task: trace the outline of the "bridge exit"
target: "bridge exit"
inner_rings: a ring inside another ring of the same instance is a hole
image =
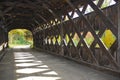
[[[33,38],[32,34],[29,30],[23,29],[15,29],[13,30],[12,30],[8,33],[9,45],[10,48],[32,48],[33,46]]]

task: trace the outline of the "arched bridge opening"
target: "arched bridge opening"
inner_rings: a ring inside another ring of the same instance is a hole
[[[19,47],[24,48],[32,48],[33,46],[33,36],[31,32],[31,31],[24,29],[14,29],[10,31],[9,30],[8,37],[8,46],[11,48],[21,48]]]

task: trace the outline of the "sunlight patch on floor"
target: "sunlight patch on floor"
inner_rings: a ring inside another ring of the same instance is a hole
[[[30,62],[35,60],[15,60],[15,62]]]
[[[59,79],[60,80],[62,78],[58,77],[48,77],[38,76],[40,77],[36,76],[29,76],[31,77],[27,77],[18,79],[16,80],[58,80]]]
[[[17,46],[16,46],[11,47],[15,49],[24,48],[30,48],[31,45],[19,45]]]
[[[58,73],[49,68],[49,66],[43,63],[44,62],[40,60],[36,60],[38,59],[30,53],[28,52],[22,52],[16,51],[18,52],[14,52],[14,58],[15,62],[14,60],[16,69],[16,75],[17,79],[15,80],[61,80],[61,77],[59,77]]]
[[[19,63],[21,64],[16,64],[16,66],[23,67],[27,67],[40,65],[41,64],[35,63]]]
[[[48,72],[42,74],[51,75],[58,75],[55,71],[52,71]]]
[[[40,68],[44,67],[42,68],[48,68],[48,66],[46,65],[41,65],[43,66],[36,66],[38,67],[42,67]]]
[[[49,70],[50,69],[43,69],[31,68],[23,68],[25,69],[20,69],[16,70],[16,73],[20,73],[29,74],[34,73],[41,72]]]

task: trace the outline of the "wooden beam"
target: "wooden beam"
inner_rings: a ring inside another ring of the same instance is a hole
[[[79,42],[83,43],[84,47],[85,45],[86,50],[88,50],[88,52],[90,55],[93,61],[97,66],[98,64],[98,62],[94,56],[92,52],[88,46],[86,41],[85,41],[83,36],[81,35],[79,30],[78,30],[77,26],[74,22],[70,17],[68,13],[67,15],[69,19],[73,25],[76,32],[80,38],[81,41]]]
[[[48,23],[48,19],[47,21],[42,15],[41,11],[39,10],[44,9],[46,9],[42,7],[44,6],[39,6],[35,4],[37,3],[34,3],[28,0],[25,0],[25,2],[26,2],[30,5],[36,8],[36,12],[35,10],[37,16],[41,18],[43,21],[43,22]],[[39,3],[41,2],[40,0]],[[42,10],[42,12],[43,12],[43,11]],[[41,13],[41,14],[40,15],[40,13]]]
[[[99,0],[98,4],[96,5],[99,7],[101,7],[104,1],[105,0]]]
[[[117,31],[116,33],[117,29],[117,26],[113,24],[111,20],[103,14],[103,12],[97,7],[98,6],[94,4],[92,0],[86,0],[88,3],[94,10],[100,17],[103,22],[113,33],[113,34],[117,35]]]
[[[15,24],[9,24],[7,27],[8,32],[9,31],[13,29],[20,29],[18,28],[23,29],[29,29],[30,31],[33,30],[33,26],[32,28],[31,24],[24,24],[19,23]]]
[[[53,16],[53,17],[58,19],[61,20],[59,16],[56,14],[55,14],[53,10],[48,7],[48,4],[47,6],[44,2],[43,5],[43,7],[49,11]]]
[[[117,2],[118,10],[117,8],[118,12],[118,48],[117,55],[117,59],[120,66],[120,1]]]
[[[82,10],[82,13],[86,13],[85,12],[88,6],[88,4],[84,5],[84,6]]]
[[[66,0],[66,2],[70,5],[72,9],[78,9],[76,11],[79,16],[80,19],[82,17],[84,22],[85,22],[86,25],[89,30],[95,38],[96,42],[97,41],[101,48],[106,54],[109,59],[109,60],[111,63],[112,64],[117,68],[115,69],[120,69],[120,67],[115,60],[111,54],[106,48],[102,41],[101,40],[95,32],[88,20],[86,19],[82,13],[83,12],[79,12],[81,11],[73,5],[69,0]],[[109,25],[108,23],[107,27]],[[104,15],[103,12],[102,14]],[[104,18],[106,18],[105,16]],[[91,1],[92,0],[90,0],[90,1]],[[95,5],[95,7],[96,7],[96,6]]]
[[[116,2],[118,2],[118,0],[113,0]]]
[[[0,18],[2,18],[3,17],[3,13],[0,9]]]
[[[0,10],[0,21],[3,20],[1,21],[5,20],[3,15],[3,11]]]
[[[33,10],[37,9],[35,7],[28,4],[19,2],[20,3],[15,6],[17,7],[24,8],[28,8]],[[9,7],[14,6],[14,4],[17,2],[1,2],[0,5],[4,5]]]
[[[13,9],[13,5],[12,7],[9,7],[2,12],[5,14]]]
[[[61,21],[60,26],[60,30],[61,42],[61,48],[60,55],[64,55],[64,49],[63,42],[64,44],[63,38],[64,34],[63,33],[63,21],[62,17],[60,17],[56,14],[55,13],[53,10],[48,7],[49,6],[44,3],[43,5],[45,9],[46,8],[53,16],[55,20],[56,18]],[[51,25],[51,24],[50,23],[50,25]],[[58,29],[58,28],[57,27],[57,29]]]
[[[37,13],[35,14],[43,20],[43,21],[47,23],[47,20],[41,15]]]
[[[30,17],[34,15],[30,13],[31,14],[21,13],[7,13],[3,15],[6,16],[12,16],[10,17],[19,16],[25,16]]]

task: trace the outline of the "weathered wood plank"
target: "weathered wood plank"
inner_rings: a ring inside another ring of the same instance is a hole
[[[90,0],[87,0],[88,3],[94,10],[100,17],[103,21],[106,26],[116,35],[118,34],[116,32],[117,30],[116,24],[115,26],[110,19],[104,15],[102,11]]]
[[[120,66],[120,2],[119,0],[117,4],[118,6],[118,10],[117,8],[118,12],[118,48],[117,55],[117,59]]]
[[[96,5],[99,7],[101,7],[104,1],[105,0],[99,0],[98,4]]]
[[[89,49],[87,44],[83,37],[80,33],[78,29],[77,30],[77,26],[70,17],[69,14],[67,15],[70,20],[74,26],[75,31],[76,31],[80,38],[85,47],[88,51],[88,52],[93,60],[94,60],[94,61],[97,65],[98,63],[96,59],[92,53],[93,52]]]
[[[102,43],[101,39],[99,39],[98,35],[97,36],[93,28],[92,27],[91,24],[89,22],[83,15],[78,8],[77,11],[76,11],[79,16],[79,17],[83,17],[83,19],[86,24],[86,26],[89,28],[90,32],[93,34],[94,37],[94,36],[97,42],[97,41],[101,48],[106,54],[108,56],[109,60],[116,67],[116,69],[119,69],[120,68],[119,65],[117,63],[114,59],[108,50],[106,49],[105,45]],[[69,0],[66,0],[67,2],[71,6],[72,9],[76,9],[74,6]],[[106,17],[104,17],[105,19]],[[91,1],[94,4],[93,2]],[[102,13],[105,16],[104,14]],[[95,6],[96,7],[96,6]],[[99,10],[99,9],[98,9]],[[102,16],[103,17],[103,16]],[[110,24],[111,24],[111,23]],[[109,24],[108,25],[109,25]]]

